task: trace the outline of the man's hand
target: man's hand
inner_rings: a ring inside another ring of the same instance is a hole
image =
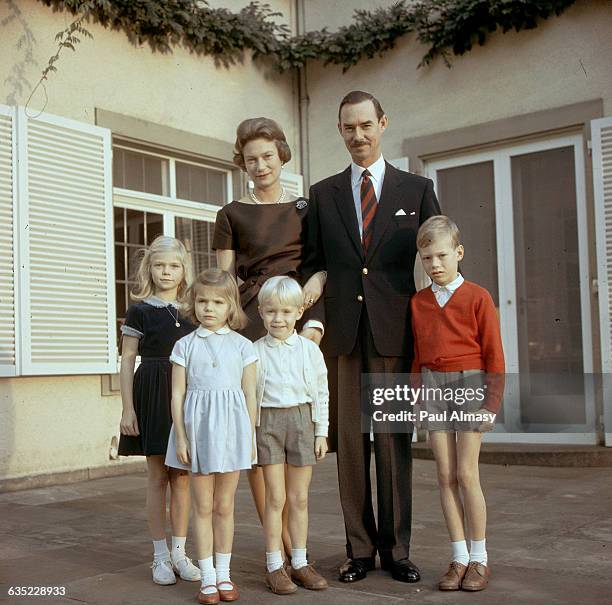
[[[324,459],[326,454],[328,450],[327,439],[326,437],[315,437],[315,455],[318,461]]]
[[[323,335],[320,329],[310,327],[312,328],[307,328],[303,329],[300,333],[301,336],[308,339],[312,341],[316,344],[319,345],[322,339]]]

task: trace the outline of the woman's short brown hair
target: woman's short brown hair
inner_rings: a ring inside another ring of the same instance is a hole
[[[291,160],[291,151],[287,143],[285,135],[280,126],[273,119],[262,117],[246,119],[238,125],[237,132],[237,136],[234,148],[234,153],[233,162],[244,171],[246,170],[243,153],[245,145],[249,142],[258,139],[263,139],[275,142],[280,160],[284,164]]]

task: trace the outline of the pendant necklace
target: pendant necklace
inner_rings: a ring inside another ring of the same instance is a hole
[[[170,310],[171,305],[169,305],[164,308],[168,311],[168,312],[172,318],[175,322],[175,327],[180,327],[180,321],[179,323],[178,318],[179,312],[177,308],[176,310],[176,317],[174,316]]]
[[[212,344],[209,341],[210,336],[204,338],[204,343],[212,362],[212,367],[216,368],[219,364],[217,354],[215,354]],[[225,342],[225,339],[222,339],[221,344],[217,353],[219,353]]]

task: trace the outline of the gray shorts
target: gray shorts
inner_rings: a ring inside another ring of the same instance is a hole
[[[286,463],[300,467],[317,464],[314,450],[314,424],[312,420],[310,403],[306,403],[286,408],[272,408],[262,407],[260,411],[260,426],[256,427],[257,452],[258,460],[259,466]]]
[[[457,396],[451,399],[445,397],[431,396],[420,402],[420,410],[426,410],[429,416],[421,421],[421,427],[431,431],[466,432],[479,431],[482,422],[470,419],[469,415],[481,409],[484,401],[475,399],[471,401],[465,400]],[[450,372],[440,372],[422,368],[421,374],[424,387],[443,389],[443,393],[465,394],[466,389],[482,389],[485,384],[485,376],[483,370],[470,370]]]

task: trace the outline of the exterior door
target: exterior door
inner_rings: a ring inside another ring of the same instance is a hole
[[[556,138],[429,162],[426,170],[434,180],[443,211],[458,223],[466,250],[460,269],[466,278],[489,289],[499,313],[508,375],[503,410],[494,433],[485,437],[491,441],[558,443],[596,443],[594,397],[592,379],[593,371],[583,146],[582,137],[577,135]]]

